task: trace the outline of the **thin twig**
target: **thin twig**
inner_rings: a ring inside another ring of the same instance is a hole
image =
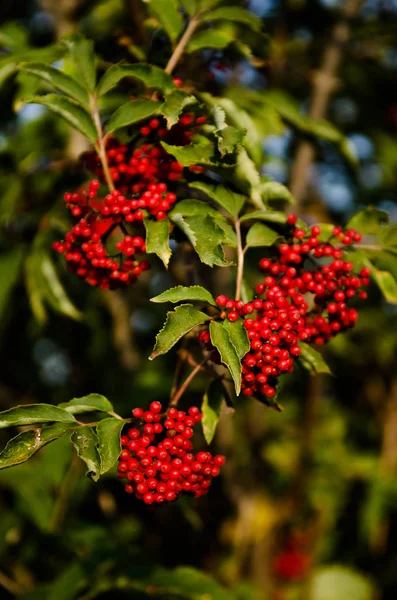
[[[176,406],[184,393],[192,381],[204,366],[208,359],[209,358],[205,358],[201,363],[197,364],[193,370],[187,377],[179,389],[174,395],[171,400],[170,406]]]
[[[68,511],[70,501],[73,494],[76,481],[81,471],[81,463],[77,456],[73,455],[70,462],[68,470],[59,488],[59,491],[55,503],[52,515],[51,524],[51,528],[52,532],[59,531]]]
[[[165,69],[165,73],[171,74],[174,70],[176,66],[181,58],[186,47],[191,37],[200,23],[197,15],[191,19],[184,33],[169,60]]]
[[[105,138],[104,138],[96,96],[93,93],[90,97],[90,105],[91,111],[94,121],[97,132],[98,137],[96,145],[96,149],[101,162],[105,178],[110,191],[114,191],[115,187],[111,176],[106,152]]]
[[[244,251],[242,245],[241,226],[240,222],[237,218],[235,221],[235,228],[237,239],[237,269],[236,288],[236,292],[235,299],[240,301],[241,293],[242,283],[244,267]]]

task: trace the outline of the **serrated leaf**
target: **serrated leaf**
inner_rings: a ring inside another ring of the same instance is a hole
[[[219,419],[224,398],[224,394],[222,385],[218,379],[216,379],[210,382],[208,389],[204,396],[201,409],[202,413],[202,426],[204,437],[207,443],[210,444],[214,437]]]
[[[238,357],[241,360],[250,350],[250,344],[246,328],[244,327],[242,319],[235,322],[232,322],[225,318],[223,325],[227,332]]]
[[[152,360],[158,356],[166,353],[185,335],[199,325],[211,319],[204,313],[197,310],[190,304],[185,304],[176,307],[173,311],[168,312],[165,324],[156,337],[156,342],[152,353],[149,359]]]
[[[88,95],[85,89],[74,79],[61,71],[43,63],[35,62],[29,62],[20,64],[20,70],[30,74],[48,83],[53,87],[72,97],[83,104],[88,104]]]
[[[208,197],[227,211],[232,216],[236,218],[241,210],[246,199],[243,195],[234,192],[224,185],[210,184],[202,182],[194,182],[189,184],[190,189],[191,188],[197,189],[205,193]]]
[[[26,405],[14,407],[5,411],[0,412],[0,429],[16,426],[28,425],[41,423],[54,422],[71,423],[75,422],[75,418],[66,411],[59,407],[46,404],[33,404],[29,405]]]
[[[110,470],[116,462],[121,452],[121,445],[120,441],[121,431],[124,425],[124,421],[114,418],[108,418],[99,422],[96,428],[96,433],[98,440],[97,450],[100,458],[100,474],[103,474]]]
[[[21,246],[15,246],[11,251],[2,253],[0,257],[0,279],[1,283],[0,292],[0,314],[3,318],[3,314],[8,305],[9,301],[14,289],[17,284],[20,277],[23,258],[24,258],[24,248]]]
[[[395,279],[391,273],[387,271],[371,268],[372,276],[375,282],[376,282],[384,297],[389,303],[397,304],[397,283]]]
[[[151,12],[156,18],[171,40],[175,43],[183,28],[183,20],[179,8],[177,0],[148,0],[148,7]]]
[[[216,306],[216,302],[210,292],[201,286],[197,285],[191,286],[181,286],[181,285],[167,290],[161,294],[151,299],[151,301],[157,303],[172,302],[174,303],[188,300],[206,302],[212,305]]]
[[[41,104],[60,116],[70,125],[79,131],[89,139],[93,143],[95,143],[97,136],[95,125],[89,113],[79,104],[72,99],[54,94],[48,94],[43,96],[35,96],[26,100],[26,103]]]
[[[379,234],[382,228],[382,225],[388,223],[390,218],[388,213],[382,210],[380,210],[374,207],[367,207],[354,215],[349,221],[346,226],[347,229],[352,228],[363,234]]]
[[[168,218],[163,220],[155,221],[148,218],[144,220],[146,232],[146,252],[149,254],[154,253],[161,259],[167,269],[172,253],[172,252],[169,246],[170,226],[170,222]]]
[[[250,197],[252,203],[259,209],[263,207],[262,194],[262,184],[261,177],[256,167],[254,162],[250,157],[246,149],[244,147],[238,154],[237,163],[234,175],[235,180],[239,188],[243,189],[246,194]]]
[[[159,109],[161,114],[164,116],[167,122],[167,128],[169,129],[178,122],[179,116],[185,107],[197,102],[195,96],[188,94],[182,90],[177,89],[166,95],[164,102]]]
[[[313,373],[321,373],[332,374],[328,366],[319,352],[314,349],[309,345],[303,342],[298,342],[301,352],[299,360],[305,368]]]
[[[207,165],[216,166],[218,163],[216,156],[215,144],[207,140],[206,143],[193,143],[186,146],[176,146],[168,144],[165,142],[161,142],[162,145],[167,152],[176,158],[176,159],[182,166],[186,167],[194,165]]]
[[[67,37],[63,38],[63,42],[66,46],[74,63],[76,66],[84,84],[88,91],[92,92],[95,90],[96,82],[96,62],[94,48],[94,42],[77,33],[75,33]]]
[[[241,221],[254,220],[261,220],[276,223],[284,224],[287,220],[287,216],[283,213],[279,211],[265,210],[259,210],[248,213],[244,215],[240,218]]]
[[[191,53],[205,49],[222,49],[228,46],[237,38],[232,32],[215,28],[203,30],[192,37],[186,48],[186,53]]]
[[[4,449],[0,454],[0,469],[11,467],[25,462],[44,446],[62,436],[70,430],[70,426],[64,424],[56,423],[57,424],[22,432],[10,440]]]
[[[173,213],[170,217],[173,222],[183,231],[193,246],[199,256],[200,260],[211,267],[215,265],[220,267],[232,265],[230,261],[226,260],[222,246],[225,242],[225,231],[219,226],[218,221],[209,215],[205,216],[197,215],[199,216],[185,217],[179,213]]]
[[[101,463],[97,448],[98,442],[97,436],[93,428],[89,426],[81,427],[74,430],[71,435],[71,441],[77,452],[77,454],[86,464],[88,468],[86,475],[95,481],[98,481],[101,471]]]
[[[246,241],[246,245],[249,247],[254,247],[271,246],[276,240],[280,238],[280,235],[272,229],[268,227],[262,223],[255,223],[250,229],[247,234]]]
[[[122,128],[136,123],[158,112],[161,105],[161,102],[155,100],[145,99],[138,99],[140,100],[129,101],[121,106],[111,115],[106,128],[108,134]]]
[[[246,137],[247,131],[244,129],[238,129],[232,126],[228,126],[219,131],[215,131],[214,134],[218,141],[218,149],[221,156],[223,157],[228,154],[232,154],[240,150]]]
[[[224,6],[211,11],[204,15],[201,20],[206,21],[224,20],[241,23],[246,25],[255,31],[261,31],[261,20],[254,14],[240,7],[234,6]]]
[[[71,414],[78,414],[95,411],[99,411],[104,412],[113,411],[113,407],[109,400],[103,396],[99,394],[92,394],[79,398],[75,398],[66,403],[59,404],[58,406]]]
[[[122,79],[131,77],[140,81],[147,87],[159,90],[165,92],[170,92],[177,88],[171,76],[162,69],[156,66],[145,63],[130,64],[124,63],[119,63],[111,66],[103,75],[99,82],[97,89],[97,93],[100,97],[105,94],[115,87]]]
[[[240,394],[241,386],[241,362],[233,345],[227,330],[223,324],[225,323],[211,322],[209,327],[211,340],[212,344],[216,347],[220,355],[222,363],[228,368],[234,382],[236,393],[238,395]]]

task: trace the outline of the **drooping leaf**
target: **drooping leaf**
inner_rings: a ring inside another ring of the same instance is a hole
[[[169,129],[178,122],[179,116],[185,107],[197,102],[195,96],[188,94],[182,90],[177,89],[166,95],[164,102],[159,109],[161,114],[164,116],[167,122],[167,128]]]
[[[61,437],[70,430],[70,426],[62,423],[55,424],[22,432],[8,442],[5,448],[0,454],[0,469],[4,469],[10,467],[23,463],[33,456],[36,452],[49,443]]]
[[[254,14],[240,7],[234,6],[224,6],[211,11],[206,14],[202,17],[202,21],[208,21],[223,20],[242,23],[246,25],[255,31],[261,31],[261,20]]]
[[[78,455],[86,464],[88,468],[86,475],[96,481],[99,479],[101,471],[101,463],[97,448],[98,443],[98,439],[94,430],[90,425],[85,427],[80,427],[74,430],[71,435],[71,441],[76,450]]]
[[[186,146],[177,146],[171,145],[165,142],[161,142],[162,145],[167,152],[176,158],[176,159],[182,166],[186,167],[194,165],[210,165],[215,166],[219,163],[216,155],[215,144],[206,139],[206,142],[192,143]]]
[[[13,291],[20,277],[22,263],[24,256],[24,248],[21,246],[15,246],[13,249],[6,253],[1,254],[0,259],[0,279],[1,283],[0,292],[0,315],[2,316],[7,306]]]
[[[208,197],[227,211],[232,216],[236,219],[244,204],[245,200],[244,196],[233,191],[224,185],[210,184],[202,182],[196,182],[189,184],[191,188],[197,189],[205,193]]]
[[[203,401],[201,409],[202,413],[202,427],[204,436],[207,444],[211,443],[215,434],[224,398],[224,394],[222,385],[218,379],[216,379],[210,382],[208,389],[203,398]]]
[[[174,303],[188,300],[205,302],[215,306],[216,304],[214,299],[210,292],[201,286],[197,285],[192,286],[178,286],[169,289],[157,296],[151,299],[151,301],[157,303],[172,302]]]
[[[211,342],[218,350],[223,364],[228,368],[234,382],[236,393],[238,395],[240,394],[241,384],[241,362],[238,356],[235,348],[232,343],[228,332],[223,323],[215,322],[210,322],[210,330]]]
[[[113,411],[113,407],[109,400],[102,395],[94,393],[80,398],[75,398],[65,403],[59,404],[59,407],[71,414],[78,414],[95,411],[99,411],[104,412]]]
[[[397,283],[395,279],[391,273],[387,271],[372,268],[371,270],[373,279],[376,282],[384,297],[389,303],[397,304]]]
[[[166,353],[186,334],[199,325],[209,320],[211,318],[204,313],[197,310],[190,304],[185,304],[176,307],[173,311],[168,312],[165,324],[156,337],[156,342],[152,353],[149,359],[152,360],[158,356]]]
[[[74,79],[61,71],[43,63],[35,62],[29,62],[20,64],[20,69],[24,72],[31,74],[42,80],[69,96],[83,104],[88,104],[88,95],[85,89]]]
[[[106,128],[108,134],[124,127],[126,127],[138,122],[158,112],[161,105],[161,102],[155,100],[145,99],[140,99],[127,102],[118,108],[111,116]]]
[[[255,220],[260,220],[275,223],[285,224],[287,220],[287,216],[283,213],[279,211],[265,210],[260,210],[258,211],[254,211],[246,214],[241,217],[240,221]]]
[[[75,418],[71,414],[59,407],[46,404],[33,404],[14,407],[5,411],[0,412],[0,429],[16,426],[20,426],[34,424],[52,422],[72,423],[75,422]]]
[[[298,342],[301,352],[299,359],[304,368],[314,373],[321,373],[332,374],[328,366],[319,352],[314,349],[309,345],[303,342]]]
[[[387,224],[389,221],[389,216],[387,212],[370,206],[356,213],[348,222],[346,228],[352,228],[363,234],[379,234],[383,224]]]
[[[106,70],[97,87],[97,93],[100,97],[113,89],[122,79],[131,77],[140,81],[147,87],[159,90],[165,92],[171,92],[177,88],[171,77],[162,69],[156,66],[145,63],[130,64],[124,63],[116,63]]]
[[[183,20],[179,8],[177,0],[149,0],[148,5],[149,10],[156,18],[161,26],[166,32],[171,40],[175,42],[179,36],[183,28]]]
[[[26,100],[26,103],[40,104],[47,107],[48,109],[62,117],[70,125],[79,131],[88,138],[91,142],[95,143],[97,136],[95,125],[89,113],[79,104],[73,100],[64,96],[60,96],[56,94],[48,94],[43,96],[35,96]]]
[[[81,312],[73,305],[66,293],[64,288],[59,279],[53,262],[47,253],[43,253],[41,264],[41,270],[45,281],[47,285],[45,296],[52,308],[56,311],[75,320],[81,320],[83,316]]]
[[[166,268],[168,267],[172,252],[169,246],[170,227],[170,223],[169,219],[165,219],[157,221],[152,220],[148,218],[144,220],[144,223],[146,231],[146,253],[155,253],[163,262]]]
[[[94,42],[77,33],[75,33],[62,39],[63,40],[78,71],[82,78],[82,82],[88,91],[92,92],[95,90],[96,82],[96,61],[94,49]]]
[[[100,459],[100,474],[103,474],[110,470],[116,462],[121,452],[121,445],[120,441],[121,431],[124,425],[124,421],[116,418],[108,418],[99,422],[96,428],[96,433],[98,440],[97,448]]]
[[[230,340],[235,350],[237,355],[240,360],[250,351],[250,344],[246,328],[244,326],[243,321],[239,320],[233,323],[227,319],[223,320],[223,325],[229,335]]]
[[[268,203],[272,201],[276,201],[281,200],[285,201],[291,204],[295,204],[295,200],[288,188],[280,183],[273,181],[263,182],[261,186],[261,195],[263,202]]]
[[[250,229],[247,234],[246,241],[247,246],[250,247],[271,246],[280,236],[279,234],[269,227],[263,224],[258,222],[253,225]]]

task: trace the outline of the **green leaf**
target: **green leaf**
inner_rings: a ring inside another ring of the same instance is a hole
[[[222,230],[224,234],[223,244],[236,248],[237,245],[237,240],[235,232],[233,228],[223,215],[215,208],[202,201],[189,199],[179,201],[174,209],[170,213],[171,218],[182,216],[183,218],[190,217],[211,217]]]
[[[55,422],[71,423],[75,422],[75,418],[65,410],[56,406],[45,404],[32,404],[30,405],[26,405],[14,407],[0,413],[0,429],[16,426],[20,426],[40,423]]]
[[[66,403],[59,404],[59,407],[71,414],[79,414],[88,412],[99,411],[104,412],[113,411],[113,406],[108,399],[103,396],[99,394],[92,394],[79,398],[75,398]]]
[[[197,310],[190,304],[185,304],[176,307],[173,311],[168,311],[166,321],[161,331],[157,334],[154,349],[149,359],[152,360],[158,356],[166,353],[186,334],[199,325],[211,319],[204,313]]]
[[[383,248],[391,252],[396,253],[397,251],[397,225],[387,226],[383,227],[380,233],[380,241]]]
[[[97,136],[95,125],[89,113],[79,104],[73,100],[66,97],[53,94],[48,94],[43,96],[35,96],[26,100],[26,103],[41,104],[60,116],[65,120],[74,128],[81,132],[84,135],[93,143],[95,143]]]
[[[365,576],[358,572],[340,565],[327,565],[316,570],[311,577],[308,592],[307,591],[309,600],[338,600],[342,598],[348,598],[351,600],[374,600],[377,596],[377,592],[371,580]]]
[[[152,302],[159,303],[170,302],[174,303],[188,300],[205,302],[210,304],[216,306],[215,300],[208,290],[198,285],[192,286],[177,286],[167,290],[161,294],[151,299]]]
[[[43,63],[35,62],[29,62],[20,64],[20,70],[35,76],[76,100],[84,104],[88,104],[88,95],[85,89],[74,79],[61,71]]]
[[[168,144],[165,142],[161,142],[162,145],[167,152],[176,158],[176,159],[182,166],[186,167],[194,165],[207,165],[216,166],[218,162],[216,155],[215,145],[207,140],[207,143],[192,143],[186,146],[176,146]]]
[[[240,186],[250,198],[252,202],[257,208],[263,208],[262,193],[262,184],[261,177],[254,162],[250,157],[247,151],[243,148],[238,154],[236,169],[234,175],[236,183],[240,189]]]
[[[47,290],[45,295],[49,303],[54,310],[77,321],[82,320],[83,316],[81,312],[74,306],[68,297],[58,277],[58,275],[53,263],[48,254],[44,253],[41,262],[41,270],[45,281],[47,285]]]
[[[59,438],[69,431],[70,427],[60,423],[32,430],[24,431],[9,441],[4,449],[0,454],[0,469],[4,469],[10,467],[23,463],[33,456],[36,452],[49,443]]]
[[[186,106],[196,103],[197,99],[192,95],[188,94],[182,90],[176,89],[167,95],[163,103],[160,108],[160,113],[166,118],[168,130],[169,129],[178,122],[179,115]]]
[[[382,225],[389,222],[389,216],[387,212],[378,209],[374,207],[367,207],[354,215],[349,221],[346,226],[347,229],[350,228],[354,229],[363,234],[379,234],[382,228]]]
[[[205,49],[223,49],[235,41],[236,37],[233,33],[222,29],[211,28],[199,32],[192,37],[186,48],[186,53],[191,53]]]
[[[249,284],[245,278],[243,278],[242,281],[241,292],[241,296],[244,303],[247,303],[254,299],[254,293],[253,286]]]
[[[211,340],[212,344],[216,347],[220,355],[222,363],[227,367],[231,374],[235,386],[236,394],[239,395],[241,387],[241,363],[224,323],[211,322],[209,327]]]
[[[227,332],[238,357],[240,360],[249,352],[250,348],[250,344],[246,328],[244,327],[242,319],[232,323],[228,319],[224,319],[223,325]]]
[[[100,459],[100,474],[103,474],[110,470],[116,462],[121,452],[121,445],[120,441],[121,431],[125,423],[124,421],[114,418],[108,418],[99,422],[96,428],[96,432],[98,440],[98,445],[97,447]]]
[[[237,218],[239,213],[243,206],[246,199],[243,195],[234,192],[224,185],[210,184],[202,182],[196,182],[189,184],[189,187],[202,191],[212,200],[223,208],[233,217]]]
[[[179,213],[174,213],[170,216],[171,220],[183,231],[193,246],[199,256],[200,260],[211,267],[215,265],[220,267],[232,265],[230,261],[226,260],[222,246],[226,242],[225,237],[225,233],[216,220],[211,215],[203,216],[199,215],[190,217],[185,217]]]
[[[210,382],[208,389],[204,396],[201,409],[202,413],[202,426],[204,437],[207,443],[210,444],[214,437],[224,399],[224,394],[222,385],[218,379],[216,379]]]
[[[94,42],[77,33],[75,33],[63,39],[63,43],[67,46],[71,57],[78,70],[84,84],[88,91],[92,92],[95,90],[96,82],[96,61],[94,49]]]
[[[261,20],[251,12],[239,7],[229,6],[224,6],[211,11],[204,15],[200,20],[204,21],[225,20],[234,22],[238,22],[246,25],[255,31],[261,31]]]
[[[177,0],[149,0],[147,4],[150,11],[156,18],[171,40],[171,41],[175,42],[179,36],[183,28],[183,20],[179,8]]]
[[[89,426],[81,427],[74,430],[71,435],[71,441],[75,448],[79,457],[85,462],[88,468],[86,475],[96,481],[99,479],[101,471],[101,463],[97,448],[98,442],[97,436],[93,428]]]
[[[246,241],[247,246],[250,247],[271,246],[276,240],[280,238],[280,235],[272,229],[267,226],[263,224],[258,222],[253,225],[250,229],[247,234]]]
[[[17,284],[20,277],[21,268],[24,255],[24,250],[22,246],[15,246],[13,249],[0,255],[0,279],[1,283],[0,292],[0,316],[3,317],[4,312],[7,307],[14,289]]]
[[[283,213],[279,211],[265,210],[257,210],[259,211],[254,211],[246,214],[241,217],[240,221],[255,220],[261,220],[276,223],[284,224],[287,220],[287,216]]]
[[[169,246],[170,226],[170,222],[168,218],[163,220],[155,221],[148,218],[144,220],[146,232],[146,252],[149,254],[154,253],[161,259],[167,269],[171,256],[172,252]]]
[[[315,350],[309,345],[303,342],[298,342],[301,352],[299,359],[302,364],[304,368],[314,373],[321,373],[332,374],[328,366],[319,352]]]
[[[389,303],[397,304],[397,283],[393,276],[390,272],[382,270],[371,268],[373,280],[376,282],[384,297]]]
[[[261,188],[261,195],[262,199],[266,204],[272,201],[276,201],[281,200],[285,201],[291,204],[295,204],[295,200],[288,188],[280,183],[272,181],[262,183]]]
[[[36,600],[75,600],[78,596],[79,592],[86,586],[88,578],[88,574],[82,561],[80,560],[71,563],[55,580],[51,585],[49,595],[44,597],[41,593],[38,594]],[[35,599],[28,596],[23,600],[33,600]],[[36,591],[36,586],[33,591]]]
[[[122,79],[131,77],[140,81],[147,87],[159,90],[163,92],[171,92],[177,88],[171,76],[167,74],[164,70],[156,66],[143,63],[131,64],[123,63],[119,63],[111,66],[103,75],[99,82],[97,89],[97,93],[100,97],[105,94],[115,87]]]
[[[231,126],[227,126],[219,131],[215,131],[214,134],[218,140],[218,149],[222,157],[228,154],[233,154],[240,150],[246,137],[246,133],[247,133],[245,129],[238,129]]]
[[[188,14],[189,16],[193,16],[197,13],[198,9],[197,6],[197,0],[180,0],[181,5],[182,5]]]
[[[234,600],[233,593],[220,586],[211,576],[196,569],[189,567],[179,567],[170,571],[163,569],[156,569],[150,576],[147,583],[155,589],[160,589],[161,593],[160,595],[173,600],[181,597],[190,600]]]
[[[122,105],[114,112],[110,118],[106,128],[108,134],[122,128],[138,122],[158,112],[162,102],[148,99],[140,99],[138,100],[130,101]]]

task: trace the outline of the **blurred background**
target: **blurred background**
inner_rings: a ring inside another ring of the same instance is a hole
[[[70,445],[59,439],[27,463],[0,473],[0,599],[19,597],[29,600],[71,600],[75,598],[179,598],[227,600],[393,600],[397,592],[397,308],[388,303],[372,288],[355,330],[332,341],[325,351],[335,377],[314,378],[299,370],[284,379],[279,399],[285,411],[276,414],[257,402],[242,399],[234,414],[224,410],[213,447],[228,458],[221,478],[214,483],[208,496],[196,501],[185,499],[153,511],[127,495],[113,473],[96,484],[84,477],[84,467],[72,457]],[[154,399],[167,402],[175,361],[175,352],[151,362],[146,361],[164,317],[163,305],[149,305],[148,299],[172,285],[174,275],[183,281],[183,270],[177,259],[169,275],[157,265],[136,285],[124,293],[107,294],[91,289],[66,271],[64,264],[53,256],[49,248],[68,218],[61,197],[88,179],[83,164],[76,160],[86,148],[84,140],[42,107],[21,102],[37,89],[37,81],[24,74],[15,74],[10,62],[1,60],[12,51],[57,61],[55,44],[63,35],[78,29],[93,39],[102,68],[122,59],[165,65],[167,42],[139,0],[1,0],[0,9],[0,409],[33,402],[60,403],[95,391],[108,397],[122,416]],[[355,211],[370,204],[384,210],[397,220],[397,8],[396,0],[257,0],[227,3],[247,7],[262,18],[267,37],[252,56],[242,47],[201,52],[180,65],[176,73],[193,86],[229,97],[249,112],[264,145],[263,174],[290,186],[297,199],[295,210],[310,223],[332,221],[343,224]],[[170,571],[182,565],[203,571],[205,582],[194,584],[195,571],[178,572],[192,580],[192,592],[157,592],[140,584],[141,578]],[[215,293],[228,291],[232,274],[227,270],[201,272],[202,281]],[[328,118],[344,135],[336,139],[300,117],[305,114],[315,118]],[[197,378],[184,401],[201,404],[206,380]],[[249,276],[254,283],[260,250],[248,255]],[[397,275],[388,252],[378,258]],[[63,284],[54,300],[53,286],[58,279]],[[219,582],[213,589],[205,578],[209,574]],[[108,101],[117,107],[121,91]],[[2,448],[9,433],[0,433]],[[275,107],[290,117],[282,120]]]

